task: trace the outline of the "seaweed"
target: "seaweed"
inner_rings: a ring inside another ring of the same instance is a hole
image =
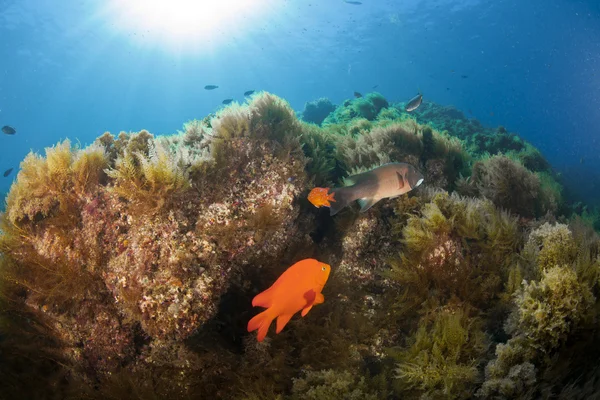
[[[177,159],[175,155],[163,146],[149,142],[148,147],[148,156],[141,152],[132,153],[127,149],[122,156],[117,158],[114,169],[108,170],[107,174],[112,180],[111,190],[118,195],[131,203],[132,208],[141,212],[148,210],[160,210],[176,196],[186,191],[191,185],[187,173],[182,164],[181,158]]]
[[[50,217],[57,221],[62,218],[66,224],[69,218],[76,218],[72,215],[76,203],[84,196],[94,190],[105,178],[104,169],[108,164],[103,149],[97,146],[91,146],[84,150],[72,149],[70,141],[66,140],[53,147],[46,148],[46,158],[32,152],[28,154],[21,164],[21,169],[6,199],[6,216],[11,223],[28,223]]]
[[[486,338],[477,319],[469,318],[460,306],[455,305],[437,310],[432,317],[423,318],[414,336],[409,339],[410,347],[397,352],[394,356],[399,361],[396,370],[396,386],[399,393],[416,392],[423,398],[472,398],[474,385],[479,381],[478,360],[486,352]]]
[[[471,178],[467,185],[472,187],[467,189],[464,181],[458,186],[462,189],[461,193],[475,193],[489,199],[497,206],[507,209],[524,217],[539,217],[545,214],[556,212],[560,201],[556,191],[547,189],[543,186],[539,176],[525,168],[522,164],[503,155],[496,155],[477,161],[473,166]]]
[[[401,283],[405,290],[404,301],[415,305],[424,303],[427,299],[438,299],[443,304],[455,295],[464,302],[479,306],[488,305],[502,289],[501,284],[502,278],[507,276],[515,254],[522,242],[515,219],[509,215],[495,209],[490,203],[480,200],[463,198],[455,194],[449,195],[443,192],[431,192],[429,202],[425,202],[416,213],[411,214],[405,224],[400,225],[396,230],[403,244],[400,256],[390,260],[392,268],[389,274],[391,278]]]

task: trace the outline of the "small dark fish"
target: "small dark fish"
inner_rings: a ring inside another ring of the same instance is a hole
[[[345,0],[344,2],[348,4],[357,5],[361,5],[362,3],[363,2],[355,1],[351,1]]]
[[[220,86],[214,85],[207,85],[203,88],[206,90],[213,90],[218,88]]]
[[[255,93],[255,90],[251,90],[244,92],[244,96],[249,96]]]
[[[360,98],[363,97],[361,93],[355,91],[354,94],[354,95],[356,98]]]
[[[7,134],[8,135],[13,135],[17,132],[16,131],[13,127],[9,126],[3,126],[1,129],[3,133]]]
[[[10,168],[4,172],[3,176],[6,177],[7,177],[12,173],[13,169],[14,168]]]
[[[223,99],[222,104],[228,105],[226,104],[229,104],[233,102],[233,99],[229,98],[224,100]]]
[[[371,88],[373,89],[376,89],[379,85],[375,85]]]
[[[416,109],[421,105],[422,101],[422,94],[418,94],[418,95],[411,99],[406,106],[405,110],[408,112],[410,112]]]
[[[464,79],[468,78],[468,75],[461,75],[461,78]]]

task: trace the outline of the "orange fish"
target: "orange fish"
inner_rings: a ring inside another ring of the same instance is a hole
[[[314,187],[308,195],[308,199],[312,204],[318,208],[325,206],[330,207],[331,205],[330,201],[335,202],[334,193],[328,194],[330,188],[324,188]]]
[[[291,266],[281,275],[271,287],[254,297],[251,305],[263,307],[268,309],[253,317],[248,323],[247,327],[248,333],[258,329],[257,338],[259,342],[263,341],[267,334],[272,321],[277,318],[276,334],[280,333],[295,313],[301,310],[303,318],[315,304],[320,304],[324,302],[324,296],[320,293],[328,279],[331,269],[329,265],[313,259],[304,259]]]

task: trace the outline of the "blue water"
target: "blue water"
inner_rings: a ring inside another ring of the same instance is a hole
[[[302,110],[305,102],[328,96],[336,104],[352,96],[353,91],[369,92],[373,86],[391,101],[406,101],[420,89],[427,100],[455,106],[489,126],[503,125],[535,144],[564,177],[568,188],[591,203],[600,201],[600,142],[600,2],[596,0],[363,0],[360,6],[336,0],[246,0],[253,8],[239,13],[215,10],[186,11],[187,20],[177,24],[164,15],[156,26],[120,12],[131,2],[118,0],[110,11],[102,0],[0,0],[0,125],[10,125],[18,129],[15,136],[0,135],[0,172],[17,165],[31,149],[38,152],[66,137],[87,145],[103,132],[136,131],[144,128],[155,134],[175,133],[188,119],[201,118],[219,108],[225,97],[243,101],[243,92],[252,89],[269,91],[288,100],[294,109]],[[0,193],[7,191],[15,173],[0,180]],[[162,2],[183,8],[196,1],[173,0]],[[193,34],[174,37],[170,32],[177,27]],[[206,84],[220,85],[216,91],[203,90]],[[203,25],[201,38],[193,27]]]

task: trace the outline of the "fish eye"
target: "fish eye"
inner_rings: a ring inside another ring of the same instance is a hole
[[[324,266],[322,266],[322,271],[326,271],[326,267]]]

